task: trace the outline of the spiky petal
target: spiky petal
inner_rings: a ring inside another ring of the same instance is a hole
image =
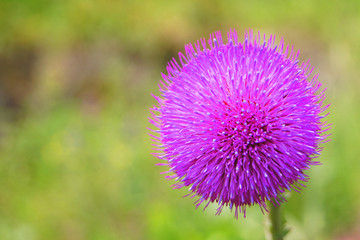
[[[284,44],[282,38],[279,45],[275,45],[275,37],[271,36],[267,39],[259,33],[255,38],[250,30],[246,35],[244,43],[239,42],[236,31],[229,31],[227,44],[223,42],[220,32],[211,34],[207,44],[205,39],[185,46],[185,55],[179,53],[180,65],[173,59],[167,66],[168,75],[162,75],[164,81],[160,81],[161,97],[155,97],[159,103],[159,107],[152,107],[153,117],[150,121],[155,125],[160,136],[153,136],[161,152],[155,155],[166,161],[170,168],[168,177],[177,179],[176,188],[188,187],[192,194],[200,197],[196,202],[197,206],[207,201],[206,208],[210,202],[217,202],[219,206],[217,214],[221,212],[224,205],[235,209],[235,217],[241,210],[245,214],[246,206],[257,204],[266,210],[266,199],[275,203],[283,200],[282,193],[286,190],[300,191],[301,182],[308,181],[308,176],[303,172],[311,166],[319,163],[313,160],[318,156],[321,149],[318,144],[326,141],[328,135],[324,133],[329,125],[322,121],[323,113],[328,106],[323,107],[324,91],[318,93],[321,85],[318,81],[316,75],[309,81],[309,76],[312,70],[308,62],[300,65],[297,60],[299,53],[288,47],[284,48]]]

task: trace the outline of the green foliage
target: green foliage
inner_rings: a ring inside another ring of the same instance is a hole
[[[320,73],[320,79],[328,89],[326,103],[331,103],[329,121],[333,124],[332,141],[326,144],[320,160],[323,164],[308,171],[311,179],[301,194],[292,193],[283,207],[290,231],[285,239],[330,239],[340,235],[360,237],[353,232],[360,217],[359,161],[360,111],[359,84],[360,44],[360,3],[355,0],[344,3],[329,1],[237,1],[231,0],[137,1],[86,1],[2,0],[0,6],[0,239],[70,239],[110,240],[121,239],[205,239],[209,240],[238,239],[264,239],[263,215],[257,207],[249,208],[246,219],[235,220],[227,210],[219,217],[214,216],[216,206],[211,204],[205,212],[194,209],[194,199],[182,197],[187,190],[171,190],[170,183],[159,173],[168,170],[154,164],[160,161],[151,156],[151,143],[147,134],[149,107],[155,103],[149,92],[158,93],[156,84],[165,70],[166,62],[183,50],[183,43],[193,42],[215,30],[225,31],[234,27],[240,33],[250,28],[284,37],[286,42],[301,50],[301,61],[310,58],[316,72]]]

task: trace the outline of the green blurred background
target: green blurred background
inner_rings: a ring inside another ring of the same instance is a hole
[[[264,217],[258,207],[249,208],[246,219],[235,220],[226,209],[220,217],[214,216],[216,206],[211,206],[204,212],[193,207],[194,199],[182,198],[187,190],[172,190],[168,181],[160,173],[167,168],[155,166],[158,161],[151,154],[151,143],[147,134],[149,109],[155,102],[150,93],[158,94],[157,83],[169,60],[183,49],[184,44],[208,36],[211,31],[220,30],[225,34],[230,28],[235,28],[241,36],[249,28],[268,34],[284,35],[285,42],[301,50],[300,60],[310,59],[324,86],[328,88],[326,103],[331,103],[329,121],[333,123],[331,142],[327,143],[320,159],[324,164],[308,170],[311,180],[301,194],[292,194],[284,206],[291,231],[287,239],[330,239],[351,240],[360,239],[360,191],[359,184],[360,162],[360,95],[360,1],[310,1],[244,1],[226,0],[172,1],[156,0],[152,1],[70,0],[57,1],[41,0],[0,0],[0,240],[69,239],[111,240],[120,239],[192,239],[196,240],[251,239],[264,239]]]

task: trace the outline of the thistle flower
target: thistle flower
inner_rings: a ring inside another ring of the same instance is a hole
[[[176,179],[175,188],[189,187],[190,195],[199,197],[196,206],[206,202],[205,208],[212,202],[217,202],[219,206],[216,214],[220,214],[225,205],[235,209],[235,218],[242,211],[245,217],[246,206],[258,204],[263,212],[267,201],[277,204],[285,199],[281,195],[287,190],[299,191],[309,177],[303,171],[320,162],[314,161],[322,148],[318,145],[327,141],[326,131],[329,125],[322,121],[322,114],[329,106],[322,106],[325,97],[324,90],[319,93],[320,84],[316,75],[309,80],[311,72],[309,62],[300,65],[298,59],[299,52],[284,46],[283,38],[277,46],[274,35],[267,39],[259,34],[254,37],[251,31],[245,34],[245,42],[240,42],[234,29],[229,31],[227,44],[223,42],[220,32],[211,34],[207,44],[204,38],[194,44],[185,45],[185,55],[179,53],[180,64],[173,58],[167,66],[168,75],[162,74],[163,79],[159,85],[162,97],[154,96],[160,104],[151,108],[152,116],[150,122],[157,126],[152,137],[161,152],[154,154],[166,162],[170,169],[168,178]]]

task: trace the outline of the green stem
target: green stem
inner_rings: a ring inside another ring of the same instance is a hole
[[[272,204],[271,203],[270,212],[270,216],[271,226],[270,228],[271,232],[272,240],[283,240],[284,238],[285,232],[283,219],[281,213],[281,206],[276,206]]]

